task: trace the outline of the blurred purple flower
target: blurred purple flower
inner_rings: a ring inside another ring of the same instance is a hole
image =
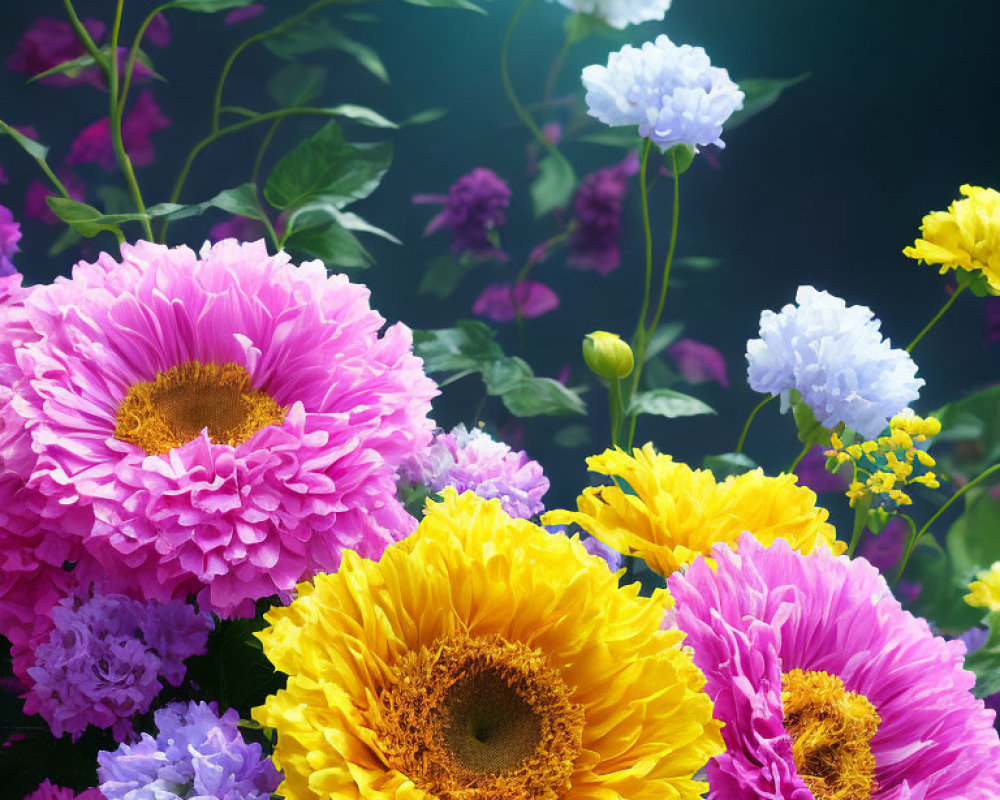
[[[23,800],[104,800],[104,795],[96,788],[90,788],[77,795],[73,789],[53,785],[47,778],[29,795],[25,796]]]
[[[33,179],[29,186],[25,196],[24,219],[36,219],[47,225],[53,225],[60,224],[60,219],[50,210],[45,198],[57,194],[39,179]],[[86,184],[74,173],[64,170],[57,174],[72,199],[83,201],[86,191]]]
[[[162,12],[154,17],[146,31],[145,38],[154,46],[160,48],[165,48],[169,46],[172,40],[171,30],[168,21]]]
[[[183,679],[185,658],[205,651],[211,620],[207,614],[200,614],[181,601],[143,603],[120,595],[98,595],[85,599],[66,597],[52,609],[53,628],[47,640],[35,649],[35,665],[26,670],[33,683],[25,697],[25,714],[41,714],[57,738],[68,732],[76,740],[90,724],[104,729],[112,727],[119,742],[132,733],[130,718],[147,711],[163,686],[161,679],[177,687]]]
[[[32,75],[37,75],[59,65],[84,55],[86,51],[70,24],[60,19],[38,17],[17,42],[16,51],[7,58],[6,65],[12,71]],[[101,84],[101,70],[96,65],[83,69],[77,77],[60,74],[45,77],[41,82],[52,85],[69,85],[81,83]],[[104,35],[106,25],[95,19],[84,19],[83,26],[94,40],[98,40]]]
[[[627,193],[628,177],[638,172],[638,158],[633,150],[619,165],[598,170],[585,178],[577,190],[573,203],[574,214],[577,226],[570,237],[570,254],[567,260],[569,266],[580,270],[595,271],[604,276],[617,268],[620,262],[619,243],[623,202]]]
[[[684,338],[678,340],[668,347],[667,352],[674,359],[681,374],[690,383],[697,384],[709,381],[715,381],[724,387],[728,388],[729,384],[727,375],[725,358],[718,349],[710,345],[692,339]]]
[[[0,185],[4,185],[9,184],[9,179],[3,166],[0,164]]]
[[[523,281],[512,288],[510,283],[491,284],[482,291],[473,304],[472,310],[474,314],[498,322],[509,322],[519,316],[526,319],[538,317],[559,307],[559,296],[549,287],[537,281]]]
[[[909,533],[909,526],[901,517],[893,517],[879,534],[875,535],[868,529],[863,534],[861,543],[858,549],[858,556],[864,558],[885,574],[892,574],[901,560]],[[894,592],[902,604],[912,602],[918,598],[922,588],[920,584],[901,580],[894,587]]]
[[[141,167],[154,163],[155,150],[150,139],[150,135],[171,126],[171,119],[163,115],[150,90],[146,90],[139,96],[125,115],[122,122],[122,137],[124,146],[134,166]],[[109,172],[116,167],[108,117],[87,126],[72,142],[66,162],[69,166],[95,162]]]
[[[12,261],[12,257],[18,250],[17,244],[21,238],[20,225],[14,219],[12,212],[4,206],[0,205],[0,277],[5,277],[15,274],[17,270]]]
[[[827,460],[825,453],[826,448],[818,446],[811,449],[801,461],[795,471],[799,479],[799,484],[807,487],[816,493],[827,492],[845,492],[851,481],[851,468],[849,464],[842,464],[836,473],[828,472],[825,467]]]
[[[242,8],[237,8],[227,14],[223,22],[227,25],[234,25],[254,18],[266,11],[266,5],[263,3],[253,3]]]
[[[989,346],[1000,342],[1000,297],[987,297],[985,301],[986,346]]]
[[[248,217],[234,215],[228,219],[218,223],[209,230],[209,238],[213,243],[232,238],[242,242],[251,242],[264,238],[267,233],[262,222]]]
[[[442,228],[449,230],[453,235],[452,250],[455,254],[469,253],[478,258],[506,259],[506,255],[490,240],[490,234],[504,224],[511,191],[505,182],[492,170],[480,167],[461,177],[450,187],[448,196],[420,194],[413,196],[412,201],[418,204],[431,203],[444,205],[444,209],[430,221],[425,231],[426,235]]]

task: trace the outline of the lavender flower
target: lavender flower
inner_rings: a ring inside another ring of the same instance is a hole
[[[494,172],[487,168],[476,168],[456,181],[450,188],[447,196],[431,195],[417,195],[412,198],[414,203],[444,203],[444,209],[430,221],[424,233],[429,234],[441,228],[447,228],[453,235],[452,251],[457,254],[468,253],[478,258],[497,258],[506,259],[506,255],[491,242],[489,234],[504,224],[511,191],[505,182]]]
[[[76,740],[90,724],[103,728],[113,727],[119,741],[131,732],[130,717],[148,711],[164,680],[178,686],[184,677],[184,659],[205,650],[211,619],[180,601],[142,603],[120,595],[96,595],[88,599],[64,598],[52,611],[53,628],[47,641],[36,649],[35,665],[27,670],[34,683],[25,698],[25,714],[41,713],[57,737],[68,731]]]
[[[873,439],[885,428],[890,418],[902,412],[917,398],[924,381],[915,377],[917,368],[907,352],[891,348],[891,342],[880,335],[880,323],[867,306],[848,306],[843,300],[809,286],[801,286],[796,293],[796,305],[788,304],[778,313],[765,310],[760,317],[760,337],[747,343],[748,381],[753,390],[782,396],[782,411],[788,410],[790,391],[797,390],[822,425],[831,429],[842,422],[868,439]]]
[[[504,511],[512,517],[526,519],[540,513],[544,508],[541,500],[550,485],[538,462],[530,459],[525,452],[514,451],[504,443],[497,441],[478,428],[468,430],[461,423],[449,433],[439,432],[424,452],[406,462],[401,469],[401,478],[412,483],[425,485],[431,492],[439,492],[450,485],[459,492],[472,491],[484,499],[499,498]]]
[[[664,152],[676,145],[685,144],[695,147],[713,144],[722,148],[722,126],[731,115],[743,105],[744,94],[730,78],[726,70],[712,66],[704,48],[687,45],[677,46],[665,35],[661,35],[638,48],[627,45],[618,52],[610,54],[607,66],[593,65],[583,69],[582,79],[587,92],[588,113],[610,126],[638,126],[638,134],[653,141]]]
[[[14,220],[12,212],[4,206],[0,204],[0,277],[10,276],[17,272],[12,260],[13,255],[19,250],[17,244],[21,238],[20,225]]]
[[[260,744],[246,744],[238,729],[239,714],[231,708],[220,717],[215,703],[171,703],[156,712],[154,718],[158,733],[156,738],[144,733],[135,745],[122,744],[116,751],[103,751],[98,754],[100,788],[107,800],[212,800],[269,800],[281,777],[269,758],[263,756]]]
[[[576,192],[573,203],[574,213],[577,225],[570,238],[568,265],[578,269],[595,271],[602,275],[606,275],[618,267],[620,262],[619,243],[623,202],[626,196],[629,176],[636,174],[638,170],[638,157],[633,151],[621,164],[598,170],[585,178]]]
[[[100,791],[95,788],[88,789],[79,794],[69,788],[53,785],[47,778],[31,793],[23,798],[23,800],[105,800]]]

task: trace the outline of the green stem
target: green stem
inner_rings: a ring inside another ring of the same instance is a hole
[[[872,495],[868,492],[858,503],[855,507],[855,514],[851,541],[847,551],[849,557],[853,557],[860,542],[861,536],[867,524],[868,516],[872,501]]]
[[[281,124],[282,119],[280,118],[273,121],[270,127],[262,141],[256,153],[251,175],[251,182],[256,186],[258,182],[261,166],[266,153],[277,131]]]
[[[624,413],[621,388],[621,382],[619,378],[611,378],[609,386],[609,405],[611,425],[611,443],[612,447],[618,447],[622,420]]]
[[[673,182],[673,202],[670,244],[665,264],[658,306],[651,325],[647,331],[650,336],[656,331],[665,305],[669,279],[678,237],[679,213],[680,208],[679,185],[679,171],[678,171],[675,151],[671,149],[671,155]]]
[[[543,104],[547,106],[552,98],[558,77],[572,44],[570,33],[567,31],[560,49],[550,69],[546,82],[543,97]]]
[[[788,474],[793,474],[798,466],[809,451],[813,448],[814,444],[808,441],[803,447],[790,466],[784,472]]]
[[[509,47],[512,36],[517,24],[525,10],[532,0],[522,0],[510,23],[503,38],[501,53],[501,76],[505,92],[518,117],[532,133],[540,145],[553,154],[558,154],[558,150],[553,143],[547,139],[519,100],[514,89],[509,72]]]
[[[105,72],[109,72],[109,66],[106,57],[102,54],[79,18],[72,4],[72,0],[64,0],[64,3],[70,23],[84,47],[95,60],[95,61]]]
[[[935,514],[926,522],[912,539],[912,544],[908,547],[898,570],[895,581],[901,576],[912,552],[924,534],[943,513],[959,498],[976,485],[992,474],[1000,470],[1000,464],[995,464],[970,481],[947,500]]]
[[[65,198],[70,199],[68,192],[63,184],[48,165],[44,158],[38,157],[29,151],[25,150],[33,159],[60,194]],[[13,136],[14,132],[12,128],[6,123],[0,120],[0,132]]]
[[[938,312],[905,349],[907,353],[911,353],[915,347],[936,324],[947,311],[959,296],[967,287],[967,285],[961,285],[953,292],[951,296]]]
[[[769,395],[756,405],[750,413],[745,423],[740,435],[734,452],[738,454],[741,453],[750,427],[757,414],[767,405],[778,397],[777,395]]]
[[[298,115],[337,116],[331,109],[305,107],[298,108],[280,109],[255,116],[230,125],[211,133],[196,144],[189,153],[175,183],[171,196],[170,202],[177,203],[193,164],[197,157],[205,148],[224,137],[241,131],[261,123]],[[160,234],[161,240],[165,240],[168,224],[165,219]]]
[[[318,0],[299,13],[288,18],[272,28],[252,36],[237,46],[226,60],[216,86],[213,99],[211,126],[212,134],[219,132],[222,96],[226,80],[238,56],[246,49],[252,45],[284,31],[321,8],[344,0]]]
[[[903,514],[898,514],[898,516],[908,523],[909,529],[906,546],[906,552],[908,553],[917,534],[917,530],[915,522],[910,516]],[[893,586],[897,583],[902,573],[902,568],[900,568],[895,576],[893,580]]]
[[[523,332],[523,321],[515,294],[517,286],[527,280],[538,261],[533,255],[535,251],[540,249],[542,253],[546,253],[548,249],[561,243],[570,237],[577,225],[574,220],[560,233],[545,241],[540,248],[534,249],[518,272],[511,286],[511,301],[514,307],[519,333]]]
[[[639,175],[640,183],[640,193],[645,249],[645,273],[642,303],[637,322],[633,348],[636,352],[636,369],[633,373],[632,377],[630,394],[634,395],[638,389],[641,372],[641,366],[644,361],[646,346],[645,324],[650,302],[652,274],[652,239],[647,186],[647,168],[652,142],[647,139],[644,146]]]
[[[112,56],[108,73],[110,106],[109,118],[114,151],[118,165],[124,176],[137,211],[143,216],[142,222],[147,240],[153,241],[152,229],[135,175],[132,164],[124,147],[122,136],[122,114],[118,98],[119,84],[119,72],[117,52],[123,10],[124,0],[117,0],[115,16],[111,34],[111,52]]]
[[[124,78],[118,102],[120,117],[124,112],[128,95],[131,87],[135,64],[138,58],[142,40],[149,26],[157,15],[170,8],[174,7],[176,3],[166,3],[157,7],[149,13],[140,26],[129,52]]]

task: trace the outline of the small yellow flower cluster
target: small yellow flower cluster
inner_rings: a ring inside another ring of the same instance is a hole
[[[941,484],[932,469],[937,463],[927,452],[917,446],[941,431],[940,421],[933,417],[923,418],[913,414],[895,416],[890,422],[890,434],[875,440],[846,445],[835,432],[830,440],[834,449],[826,452],[827,457],[835,460],[838,465],[850,461],[854,467],[854,479],[846,494],[852,507],[867,494],[884,495],[899,505],[911,505],[912,499],[902,488],[916,482],[931,488],[938,488]]]

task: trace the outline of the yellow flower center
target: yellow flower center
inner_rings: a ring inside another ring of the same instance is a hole
[[[824,672],[795,669],[782,676],[782,696],[785,728],[792,740],[794,762],[799,775],[817,800],[869,800],[878,787],[874,778],[876,763],[869,744],[881,721],[874,706],[862,695],[847,691],[841,679]]]
[[[454,634],[404,656],[396,683],[381,693],[373,727],[387,762],[426,792],[443,800],[530,800],[560,797],[570,786],[575,760],[582,750],[583,707],[572,702],[570,689],[540,652],[524,644],[493,636],[474,638]]]
[[[196,438],[206,428],[212,442],[234,446],[243,443],[265,427],[283,424],[286,412],[267,393],[253,389],[250,376],[244,368],[232,363],[227,364],[203,363],[193,360],[159,373],[153,381],[133,384],[117,409],[115,438],[137,445],[149,455],[161,455]]]

